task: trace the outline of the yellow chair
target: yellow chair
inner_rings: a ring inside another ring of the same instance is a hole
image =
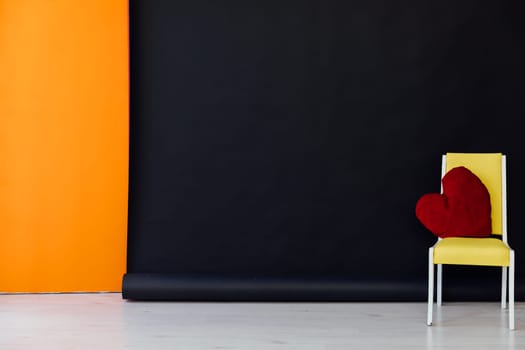
[[[514,314],[514,251],[509,245],[507,239],[506,174],[506,156],[500,153],[448,153],[442,157],[442,178],[448,170],[463,165],[478,176],[487,188],[490,196],[492,215],[492,229],[493,235],[500,235],[502,239],[493,237],[487,238],[451,237],[440,239],[429,249],[428,298],[427,325],[432,326],[432,317],[434,297],[434,265],[437,265],[437,305],[442,306],[442,265],[502,266],[501,297],[501,308],[506,309],[507,282],[508,284],[509,325],[510,330],[515,329]]]

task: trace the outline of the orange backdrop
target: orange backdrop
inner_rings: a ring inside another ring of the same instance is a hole
[[[122,276],[125,271],[127,202],[128,138],[128,6],[126,0],[0,0],[0,292],[120,291]]]

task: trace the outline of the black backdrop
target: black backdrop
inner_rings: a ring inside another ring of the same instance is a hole
[[[344,1],[326,0],[204,1],[130,0],[131,117],[130,186],[127,271],[122,282],[124,299],[167,300],[424,300],[426,296],[427,253],[435,239],[414,217],[415,202],[423,193],[439,191],[440,161],[443,152],[506,152],[508,159],[509,216],[509,241],[517,256],[516,297],[525,300],[525,246],[524,197],[525,162],[522,131],[517,125],[524,112],[525,48],[521,13],[513,1]],[[498,299],[500,268],[444,267],[444,299]]]

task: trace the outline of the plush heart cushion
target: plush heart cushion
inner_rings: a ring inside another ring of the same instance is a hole
[[[461,166],[449,170],[442,179],[443,189],[443,194],[431,193],[423,195],[416,203],[416,216],[427,229],[440,238],[459,236],[466,237],[485,237],[490,235],[492,230],[490,196],[488,190],[479,178],[466,167]]]

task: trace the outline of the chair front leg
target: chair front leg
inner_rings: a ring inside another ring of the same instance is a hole
[[[430,326],[432,325],[433,299],[434,283],[434,271],[433,256],[433,252],[434,248],[429,248],[428,267],[428,295],[427,318],[427,325]]]
[[[509,328],[512,330],[516,329],[515,328],[514,305],[514,290],[515,268],[515,257],[514,250],[511,250],[510,253],[509,279]]]

